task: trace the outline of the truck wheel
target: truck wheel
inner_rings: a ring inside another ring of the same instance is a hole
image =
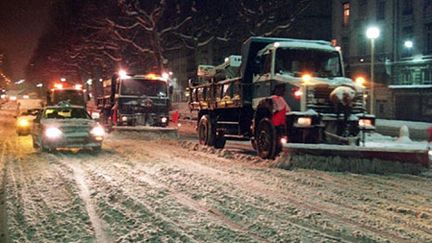
[[[225,145],[226,141],[226,138],[224,136],[224,132],[221,132],[221,131],[217,133],[214,143],[214,147],[218,149],[223,149]]]
[[[277,142],[276,141],[276,130],[272,123],[270,119],[266,118],[263,118],[259,123],[256,132],[255,136],[256,142],[256,149],[259,157],[263,158],[264,159],[272,159],[275,157],[276,153]]]
[[[199,122],[198,129],[199,143],[203,145],[206,145],[211,146],[214,144],[214,140],[216,133],[211,123],[209,115],[205,115],[203,116],[202,116]]]

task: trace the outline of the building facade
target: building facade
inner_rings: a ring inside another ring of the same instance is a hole
[[[341,47],[347,67],[347,74],[353,78],[361,76],[371,79],[371,64],[372,40],[367,38],[366,31],[368,27],[375,26],[379,28],[380,34],[378,38],[374,40],[374,81],[375,85],[374,92],[375,96],[374,111],[378,118],[424,121],[432,122],[432,0],[333,0],[332,26],[333,36]],[[370,87],[370,83],[365,86]]]

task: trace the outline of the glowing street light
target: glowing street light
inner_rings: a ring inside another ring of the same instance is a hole
[[[406,40],[404,43],[404,46],[409,49],[413,48],[414,43],[412,43],[414,42],[410,40]]]
[[[370,80],[371,84],[370,85],[370,111],[371,114],[374,114],[374,81],[375,83],[374,76],[374,62],[375,56],[374,58],[375,46],[375,39],[379,38],[380,33],[380,29],[376,27],[372,26],[374,27],[369,27],[366,32],[366,36],[371,40],[371,64],[370,71],[371,69],[370,75],[371,79]]]

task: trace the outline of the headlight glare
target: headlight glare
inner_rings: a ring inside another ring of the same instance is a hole
[[[54,139],[58,138],[62,135],[62,131],[59,129],[55,127],[50,127],[45,130],[45,135],[47,138]]]
[[[93,136],[98,137],[103,137],[105,134],[105,132],[103,128],[99,126],[95,126],[97,127],[92,128],[91,132],[90,132]]]
[[[18,122],[18,126],[22,127],[26,127],[30,125],[29,121],[26,119],[19,119]]]
[[[169,120],[165,117],[162,117],[161,120],[162,123],[165,123]]]

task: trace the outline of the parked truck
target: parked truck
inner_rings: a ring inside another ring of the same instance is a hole
[[[112,78],[103,81],[103,94],[97,98],[97,106],[101,113],[101,119],[106,125],[118,128],[127,127],[145,126],[164,127],[168,126],[169,120],[169,111],[171,103],[169,97],[169,84],[167,80],[160,76],[155,74],[139,75],[121,75],[115,74]]]
[[[200,144],[223,148],[227,139],[249,139],[259,156],[263,158],[274,158],[281,150],[283,143],[299,143],[360,144],[364,132],[374,130],[375,117],[366,112],[365,95],[365,88],[345,76],[341,52],[329,42],[323,41],[280,38],[251,37],[243,44],[241,56],[230,56],[220,66],[202,65],[198,67],[198,77],[194,82],[190,82],[190,109],[198,111],[197,129]],[[271,122],[276,108],[272,98],[275,87],[283,85],[285,89],[284,98],[290,109],[285,115],[285,124],[282,130]]]

